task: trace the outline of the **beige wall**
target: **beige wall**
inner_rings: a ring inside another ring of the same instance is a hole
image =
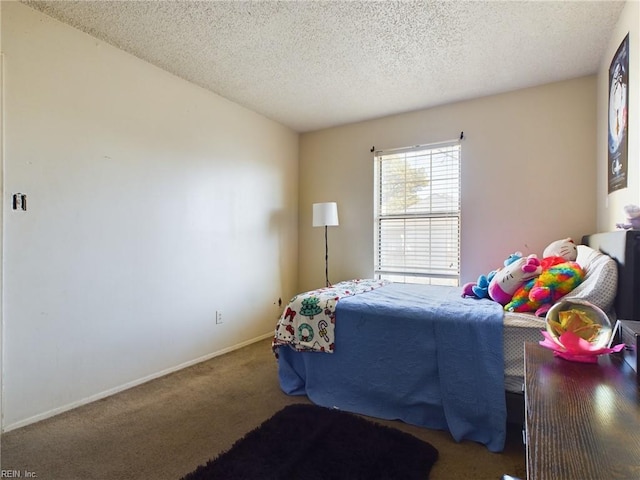
[[[312,202],[337,201],[341,226],[329,228],[330,278],[331,282],[360,277],[371,277],[373,273],[373,155],[370,148],[385,149],[437,142],[456,138],[464,131],[462,147],[462,218],[461,273],[463,282],[470,281],[500,265],[512,251],[541,254],[545,246],[554,240],[568,236],[577,238],[596,229],[596,205],[595,186],[596,77],[591,76],[415,112],[304,134],[300,141],[299,252],[299,290],[305,290],[322,286],[324,279],[324,237],[321,229],[311,227]]]
[[[56,21],[18,2],[2,2],[2,48],[5,58],[5,215],[3,409],[6,430],[40,419],[270,334],[280,311],[276,299],[291,296],[296,289],[298,136],[295,132]],[[12,211],[7,200],[15,192],[28,194],[28,211]],[[215,324],[215,311],[223,312],[223,324]]]
[[[640,4],[637,0],[627,2],[621,14],[615,29],[608,40],[608,47],[600,66],[597,87],[598,97],[597,150],[597,193],[598,231],[611,231],[615,229],[615,223],[625,223],[624,206],[628,204],[640,205],[640,61]],[[629,34],[629,94],[628,129],[629,134],[628,145],[628,187],[608,194],[608,110],[609,68],[614,55],[627,33]]]

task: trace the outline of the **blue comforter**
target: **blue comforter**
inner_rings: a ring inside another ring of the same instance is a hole
[[[462,298],[460,288],[401,284],[390,284],[372,291],[341,299],[336,305],[335,350],[333,354],[310,352],[297,352],[285,346],[279,348],[279,380],[284,393],[295,395],[307,395],[315,404],[385,419],[399,419],[411,424],[450,431],[456,441],[467,439],[485,444],[490,451],[503,451],[506,432],[506,412],[504,382],[503,337],[503,311],[501,305],[487,300]]]

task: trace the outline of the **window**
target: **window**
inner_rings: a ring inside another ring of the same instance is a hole
[[[376,152],[375,161],[375,259],[374,272],[376,277],[398,282],[459,286],[460,234],[460,163],[461,152],[460,142],[456,142]]]

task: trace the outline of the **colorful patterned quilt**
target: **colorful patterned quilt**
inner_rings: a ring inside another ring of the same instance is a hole
[[[277,356],[277,347],[284,345],[289,345],[297,351],[309,351],[333,353],[335,348],[334,328],[335,324],[335,308],[338,301],[342,298],[370,291],[388,284],[387,280],[357,279],[338,283],[330,287],[322,288],[297,295],[291,299],[280,318],[276,327],[272,347]]]

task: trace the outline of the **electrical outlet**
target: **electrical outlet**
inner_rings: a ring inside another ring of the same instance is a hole
[[[220,311],[216,311],[216,324],[221,324],[223,323],[223,319],[222,314]]]

